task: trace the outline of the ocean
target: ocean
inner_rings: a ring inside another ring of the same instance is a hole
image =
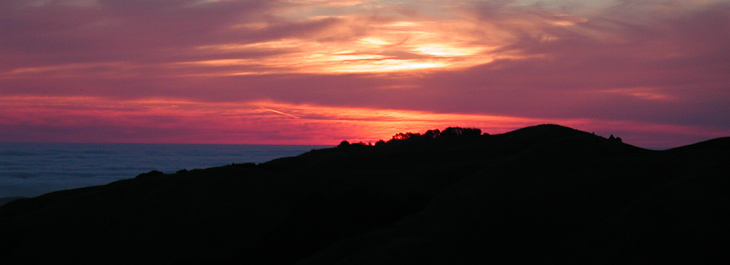
[[[33,197],[54,191],[106,184],[119,180],[133,178],[142,173],[157,170],[167,173],[173,173],[182,169],[199,169],[237,163],[260,163],[282,157],[295,156],[314,149],[326,148],[332,146],[272,145],[218,145],[196,144],[92,144],[70,143],[0,143],[0,198],[9,197]]]

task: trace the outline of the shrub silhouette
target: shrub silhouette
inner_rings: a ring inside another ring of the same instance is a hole
[[[622,139],[619,137],[615,137],[611,134],[609,138],[608,139],[608,140],[620,143],[622,142]]]
[[[421,135],[418,133],[414,133],[409,132],[405,133],[399,133],[393,136],[391,140],[393,141],[397,141],[413,139],[417,139],[421,138]]]
[[[155,170],[149,172],[140,174],[134,178],[143,178],[155,176],[161,176],[165,174],[161,171]]]
[[[451,127],[447,127],[441,134],[441,136],[448,137],[472,137],[479,136],[482,134],[480,129],[476,128],[469,128]]]
[[[430,140],[455,139],[462,139],[478,137],[482,135],[481,129],[475,128],[449,127],[442,131],[437,129],[431,130],[426,131],[424,134],[408,132],[404,133],[399,133],[393,136],[389,142],[407,141]]]

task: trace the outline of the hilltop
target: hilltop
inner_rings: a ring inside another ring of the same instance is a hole
[[[575,264],[618,263],[728,263],[730,199],[726,194],[730,187],[730,138],[721,138],[664,151],[654,151],[635,147],[615,138],[610,139],[558,125],[539,125],[497,135],[484,134],[476,129],[452,128],[420,134],[404,133],[374,145],[342,142],[338,147],[311,151],[299,156],[278,159],[260,164],[245,163],[169,174],[151,172],[102,186],[55,192],[34,198],[17,200],[0,207],[0,264],[181,264],[445,264],[564,263]]]

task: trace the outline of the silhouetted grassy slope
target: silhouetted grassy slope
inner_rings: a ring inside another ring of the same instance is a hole
[[[541,125],[504,134],[461,137],[413,138],[369,146],[355,144],[309,152],[297,157],[277,159],[260,165],[240,164],[176,174],[148,174],[103,186],[57,192],[35,198],[13,201],[0,208],[0,264],[44,263],[49,264],[206,263],[283,264],[464,264],[557,262],[578,264],[613,263],[718,263],[728,262],[730,201],[729,195],[730,149],[725,138],[665,151],[650,151],[561,126]]]

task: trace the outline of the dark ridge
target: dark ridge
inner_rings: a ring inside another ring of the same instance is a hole
[[[2,197],[4,198],[0,198],[0,206],[7,204],[9,202],[20,199],[24,199],[24,197]]]
[[[726,150],[730,149],[730,137],[722,137],[718,138],[712,139],[706,141],[675,148],[669,150],[671,151],[678,151],[701,150]]]
[[[15,200],[0,207],[0,264],[429,264],[553,263],[574,264],[626,264],[674,263],[727,264],[730,246],[730,198],[726,194],[730,187],[730,147],[727,137],[665,151],[650,151],[624,143],[617,137],[603,137],[557,125],[539,125],[493,136],[471,128],[456,127],[419,133],[403,133],[373,145],[343,142],[338,147],[311,151],[299,156],[279,159],[260,164],[238,163],[208,169],[182,170],[170,175],[152,171],[131,179],[100,186],[56,192],[29,199]]]

